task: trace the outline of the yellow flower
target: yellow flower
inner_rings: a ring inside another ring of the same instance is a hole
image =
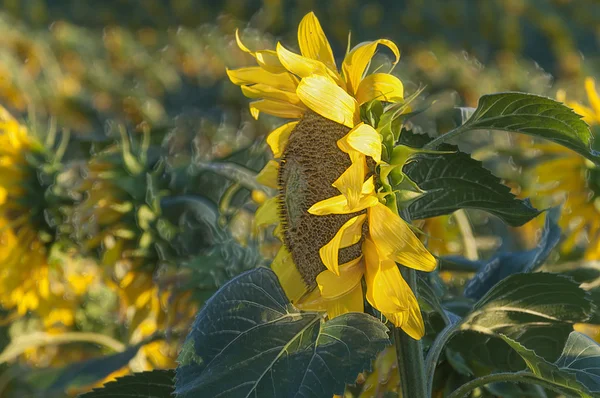
[[[556,202],[562,202],[563,210],[559,223],[563,230],[568,231],[567,238],[562,245],[562,250],[570,253],[586,236],[589,241],[584,255],[587,260],[594,260],[600,258],[600,169],[592,163],[569,150],[554,144],[541,144],[534,147],[545,156],[529,173],[536,179],[530,190],[530,195],[549,196]],[[560,90],[557,95],[558,100],[563,101],[577,113],[583,116],[584,120],[593,127],[600,125],[600,100],[592,78],[586,78],[585,87],[590,107],[571,101],[566,100],[566,94]]]
[[[437,263],[398,213],[384,204],[390,192],[384,192],[382,182],[395,166],[383,163],[383,146],[379,132],[360,120],[360,105],[373,100],[393,102],[403,101],[403,86],[399,79],[387,73],[364,75],[378,45],[382,44],[391,49],[398,62],[399,52],[395,44],[384,39],[360,44],[346,54],[339,73],[329,44],[316,17],[311,12],[302,19],[298,31],[298,40],[302,56],[289,51],[279,43],[276,51],[250,51],[238,40],[240,47],[255,57],[260,66],[227,72],[233,82],[241,86],[245,95],[258,100],[250,104],[250,109],[255,118],[261,112],[287,118],[301,118],[275,129],[266,139],[278,161],[270,161],[257,177],[258,182],[279,190],[279,196],[265,201],[256,212],[256,226],[279,223],[274,232],[284,243],[271,265],[290,299],[301,308],[326,310],[330,318],[349,312],[364,312],[363,276],[366,282],[366,299],[375,308],[414,338],[419,339],[424,335],[424,325],[416,298],[401,274],[396,262],[419,270],[432,271]]]

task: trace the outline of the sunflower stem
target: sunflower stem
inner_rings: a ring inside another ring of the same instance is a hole
[[[427,398],[425,374],[422,341],[414,339],[408,335],[400,328],[393,328],[393,334],[400,376],[400,397],[405,398]],[[405,279],[415,294],[417,294],[417,280],[416,271],[408,268],[402,267],[402,273]]]

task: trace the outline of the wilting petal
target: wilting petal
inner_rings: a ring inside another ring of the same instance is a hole
[[[273,160],[269,160],[269,161],[259,173],[256,177],[256,181],[261,184],[271,188],[278,189],[278,181],[279,163]]]
[[[281,285],[289,299],[294,303],[302,297],[307,291],[307,287],[302,277],[296,267],[294,263],[291,255],[284,245],[282,245],[271,265],[271,267],[277,276]]]
[[[250,111],[253,117],[257,119],[260,113],[263,112],[277,117],[297,119],[302,117],[306,110],[305,108],[288,103],[274,100],[265,99],[252,102],[249,105]]]
[[[422,271],[431,272],[436,266],[436,260],[428,251],[414,234],[406,222],[384,205],[380,203],[369,209],[369,230],[370,236],[377,247],[379,254],[383,259],[396,261],[406,266]]]
[[[317,18],[313,12],[309,12],[301,21],[298,28],[298,41],[302,55],[306,57],[321,61],[328,67],[333,70],[337,70],[332,50],[329,43]]]
[[[256,67],[249,67],[226,71],[233,84],[241,85],[264,84],[285,91],[294,92],[297,86],[297,82],[291,74],[287,73],[271,73],[258,66]]]
[[[358,258],[340,266],[340,275],[338,276],[328,270],[323,271],[318,275],[316,279],[321,295],[324,299],[335,299],[347,294],[355,288],[361,281],[363,274],[362,258]]]
[[[266,225],[275,224],[279,222],[279,210],[278,197],[273,197],[264,202],[257,210],[255,214],[255,227],[257,228]]]
[[[356,207],[350,208],[348,205],[347,197],[343,195],[337,195],[339,196],[332,197],[316,203],[308,209],[308,213],[315,215],[342,214],[349,214],[369,208],[379,203],[377,196],[369,195],[361,197]]]
[[[342,65],[342,69],[346,82],[348,90],[351,94],[356,94],[357,91],[366,69],[375,52],[378,45],[381,44],[386,46],[394,53],[395,57],[394,65],[399,61],[400,53],[396,45],[390,41],[385,39],[381,39],[376,41],[362,43],[354,47],[346,56]]]
[[[380,101],[395,102],[402,100],[404,94],[402,81],[395,76],[384,73],[377,73],[366,76],[360,83],[355,96],[360,105],[367,102],[375,99]]]
[[[331,79],[321,76],[315,75],[302,79],[298,86],[297,91],[298,96],[307,107],[325,118],[344,125],[348,127],[352,127],[360,121],[360,109],[355,99],[351,96],[343,89],[337,85]]]
[[[595,82],[593,78],[587,77],[585,80],[585,89],[591,106],[595,112],[597,117],[600,118],[600,98],[596,90],[595,86]]]
[[[259,83],[261,84],[257,84],[249,86],[241,86],[242,93],[248,98],[255,99],[269,99],[291,104],[303,107],[302,103],[295,92],[291,92],[278,89],[265,84]]]
[[[366,171],[366,159],[364,155],[358,154],[361,156],[352,156],[352,163],[332,185],[340,191],[347,199],[349,208],[353,208],[357,206],[360,199]]]
[[[329,319],[331,319],[349,312],[364,312],[364,301],[361,283],[358,283],[354,289],[347,294],[336,299],[330,300],[326,300],[325,302]]]
[[[338,260],[340,248],[348,247],[358,242],[362,236],[362,227],[366,218],[366,214],[362,214],[352,218],[342,225],[330,242],[320,248],[319,253],[322,261],[329,271],[338,276],[340,276],[340,272]]]
[[[379,255],[376,245],[369,239],[365,239],[363,246],[363,253],[365,257],[365,276],[367,287],[367,292],[366,297],[370,304],[380,311],[393,313],[408,310],[407,304],[406,289],[407,285],[399,271],[398,267],[394,261],[382,259]]]
[[[338,147],[344,152],[348,153],[350,149],[355,150],[363,154],[371,157],[377,163],[381,163],[381,157],[382,147],[381,138],[378,132],[371,126],[365,123],[361,123],[356,126],[345,136],[338,141]]]
[[[279,127],[274,130],[268,135],[266,140],[272,151],[274,156],[278,158],[282,156],[289,137],[291,133],[296,126],[299,122],[296,121],[285,124]]]

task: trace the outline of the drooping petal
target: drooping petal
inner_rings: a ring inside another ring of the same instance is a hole
[[[329,319],[331,319],[349,312],[364,312],[364,302],[362,288],[362,286],[359,282],[354,289],[347,294],[336,299],[330,300],[325,300],[325,304],[327,308],[327,312]]]
[[[267,137],[266,141],[273,153],[274,157],[278,158],[282,156],[289,137],[291,133],[296,126],[299,122],[295,121],[283,125],[277,128],[270,133]]]
[[[275,224],[279,222],[279,210],[278,197],[273,197],[264,202],[257,210],[255,214],[255,227],[257,228],[266,225]]]
[[[380,258],[376,245],[369,239],[365,239],[363,246],[363,251],[365,258],[365,276],[367,287],[366,297],[370,304],[381,312],[394,313],[400,312],[408,310],[407,301],[407,285],[399,271],[398,267],[394,261]]]
[[[424,336],[425,332],[424,322],[417,299],[407,283],[405,282],[407,290],[408,306],[408,312],[403,312],[400,322],[396,323],[395,320],[398,318],[393,314],[383,314],[397,326],[403,328],[401,329],[414,339],[419,340]]]
[[[285,67],[281,63],[277,54],[275,50],[262,50],[255,53],[255,57],[258,64],[264,69],[272,73],[286,73],[287,71]]]
[[[360,105],[367,102],[375,99],[380,101],[395,102],[403,100],[404,93],[402,81],[395,76],[385,73],[376,73],[367,76],[360,82],[355,97]]]
[[[400,53],[396,45],[390,41],[385,39],[381,39],[376,41],[362,43],[354,47],[346,56],[342,65],[342,71],[344,75],[348,90],[352,94],[356,94],[357,91],[366,69],[370,61],[374,55],[377,47],[380,44],[387,46],[395,55],[394,65],[399,61]]]
[[[377,163],[381,162],[382,145],[379,133],[371,126],[365,123],[361,123],[356,126],[345,136],[338,140],[338,147],[344,152],[348,153],[350,149],[355,150],[363,154],[371,157]]]
[[[340,191],[347,199],[349,208],[353,208],[357,206],[360,199],[366,171],[366,159],[364,155],[358,154],[361,156],[351,156],[352,164],[340,176],[332,185]]]
[[[361,280],[363,275],[363,268],[362,259],[360,257],[342,265],[340,265],[340,275],[338,276],[328,270],[323,271],[317,276],[316,281],[322,297],[325,299],[336,299],[352,291]]]
[[[275,272],[284,291],[289,299],[294,303],[302,297],[307,291],[307,287],[302,277],[296,267],[293,261],[292,256],[284,245],[282,245],[271,265],[272,270]]]
[[[306,311],[327,311],[326,301],[321,295],[320,288],[316,288],[307,294],[306,294],[295,304],[297,308]]]
[[[297,82],[290,73],[272,73],[258,66],[256,67],[249,67],[232,70],[228,69],[226,71],[232,83],[239,85],[265,84],[278,89],[291,92],[295,91],[297,86]]]
[[[257,174],[256,179],[257,182],[268,187],[276,189],[278,188],[278,181],[279,163],[273,160],[269,160],[262,170]]]
[[[343,89],[337,85],[331,79],[321,76],[315,75],[302,79],[298,86],[297,91],[298,96],[307,107],[325,118],[344,125],[348,127],[352,127],[360,121],[360,109],[355,99],[351,96]]]
[[[348,202],[346,196],[342,195],[338,195],[316,203],[308,209],[308,213],[315,215],[342,214],[348,214],[364,210],[364,209],[372,207],[379,203],[377,196],[369,195],[362,196],[356,206],[352,208],[348,206]]]
[[[275,116],[285,118],[298,119],[302,117],[306,110],[303,106],[297,106],[289,103],[267,99],[263,99],[249,103],[249,108],[252,116],[257,119],[260,113],[263,112]]]
[[[301,21],[298,28],[298,41],[301,52],[303,56],[323,62],[326,66],[335,71],[337,69],[331,47],[317,18],[313,12],[309,12]]]
[[[384,205],[380,203],[369,209],[369,230],[370,236],[377,247],[380,256],[384,259],[396,261],[406,266],[422,271],[430,272],[436,268],[436,260],[416,237],[406,222]]]
[[[325,245],[319,249],[320,258],[329,271],[338,276],[340,276],[339,262],[338,261],[340,248],[351,246],[359,241],[362,235],[362,227],[366,218],[366,214],[362,214],[352,218],[342,225],[333,238]]]
[[[297,54],[288,50],[280,43],[278,43],[276,49],[279,60],[286,70],[302,78],[308,77],[312,75],[331,76],[332,73],[323,62]]]
[[[591,107],[595,111],[597,118],[600,118],[600,98],[596,90],[595,86],[595,82],[593,78],[587,77],[585,80],[585,88]]]
[[[242,93],[248,98],[255,99],[269,99],[291,104],[301,107],[304,107],[302,103],[295,92],[281,90],[265,84],[260,83],[249,86],[241,86]]]

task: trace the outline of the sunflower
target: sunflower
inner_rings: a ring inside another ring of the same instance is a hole
[[[529,173],[535,180],[531,188],[532,195],[549,196],[556,202],[562,202],[563,212],[559,224],[564,231],[569,231],[568,237],[563,243],[561,248],[563,252],[570,253],[586,236],[589,241],[583,257],[589,260],[600,259],[600,168],[584,158],[565,148],[554,144],[541,144],[534,147],[538,150],[540,160]],[[566,94],[562,90],[557,93],[557,99],[570,107],[577,113],[593,128],[600,124],[600,98],[596,90],[594,80],[588,77],[585,81],[585,89],[590,106],[586,106],[573,101],[566,100]]]
[[[236,37],[239,47],[254,57],[259,66],[227,71],[231,81],[240,86],[245,96],[257,100],[250,103],[250,111],[256,119],[261,112],[284,118],[299,119],[285,124],[270,133],[266,140],[277,160],[270,160],[257,177],[258,181],[279,191],[279,195],[266,201],[257,210],[256,225],[278,224],[274,232],[284,243],[271,264],[289,298],[301,308],[326,310],[330,318],[349,312],[364,312],[364,292],[368,303],[412,337],[421,338],[424,332],[424,325],[416,298],[401,274],[396,262],[418,270],[433,271],[437,262],[398,213],[395,196],[388,182],[388,176],[398,172],[415,151],[402,145],[391,151],[383,145],[381,132],[361,119],[361,107],[375,102],[403,104],[403,85],[398,78],[388,73],[366,73],[378,46],[382,45],[390,49],[395,56],[394,65],[399,61],[399,50],[393,42],[383,39],[362,43],[347,52],[339,72],[329,43],[314,13],[309,13],[301,21],[298,30],[300,55],[288,50],[279,42],[275,50],[251,51]]]

